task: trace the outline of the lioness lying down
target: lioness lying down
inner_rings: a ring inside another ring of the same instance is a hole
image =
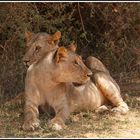
[[[117,84],[112,78],[107,70],[100,61],[93,57],[90,57],[85,61],[89,68],[86,67],[81,58],[81,57],[71,50],[61,47],[48,52],[39,60],[35,63],[31,64],[27,71],[25,82],[25,118],[23,126],[23,130],[33,130],[39,126],[39,114],[38,107],[40,106],[46,109],[50,106],[54,109],[55,113],[55,117],[50,121],[49,126],[56,130],[60,130],[65,126],[65,122],[68,118],[71,112],[83,110],[90,110],[92,111],[96,109],[109,102],[110,102],[115,106],[112,110],[122,113],[120,114],[125,114],[128,110],[128,106],[123,100],[120,95],[120,90]],[[98,69],[99,64],[102,68]],[[96,67],[96,71],[93,71]],[[95,73],[93,75],[91,71]],[[97,62],[97,67],[95,62]],[[92,81],[96,81],[95,83]]]

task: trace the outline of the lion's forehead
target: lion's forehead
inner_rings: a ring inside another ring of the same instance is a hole
[[[68,49],[68,54],[69,58],[73,59],[74,60],[78,61],[82,60],[80,55],[77,54],[69,50]]]
[[[47,41],[46,42],[47,39],[50,35],[46,33],[40,33],[33,35],[33,37],[27,42],[27,46],[30,47],[34,46],[39,45],[39,46],[46,45]]]

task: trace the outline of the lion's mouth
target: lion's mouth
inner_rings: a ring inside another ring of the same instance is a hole
[[[90,79],[90,77],[89,77],[83,82],[79,82],[81,83],[75,82],[73,82],[73,84],[75,87],[79,87],[85,85]]]
[[[30,65],[30,63],[28,62],[23,62],[24,65],[27,69]]]
[[[84,83],[79,83],[73,82],[73,85],[77,87],[80,86],[84,85]]]

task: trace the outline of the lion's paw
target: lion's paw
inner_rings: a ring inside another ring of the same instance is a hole
[[[29,121],[25,121],[22,127],[23,130],[28,130],[33,131],[37,128],[39,127],[40,123],[41,122],[37,119],[35,120],[30,121],[32,120]]]
[[[109,110],[107,107],[108,106],[103,105],[99,107],[94,111],[97,113],[101,113],[105,112]]]
[[[126,113],[130,110],[129,109],[126,103],[122,102],[124,103],[120,103],[119,106],[115,107],[112,109],[111,108],[111,112],[116,113],[123,115],[128,114]]]
[[[53,130],[59,131],[65,128],[66,126],[64,123],[57,121],[54,119],[52,119],[49,123],[49,128],[51,128]]]
[[[51,129],[58,131],[62,130],[63,129],[61,125],[57,123],[55,123],[51,125]]]

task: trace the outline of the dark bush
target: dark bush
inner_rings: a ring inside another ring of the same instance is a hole
[[[137,68],[135,65],[135,56],[130,52],[129,48],[135,47],[139,47],[140,43],[140,3],[0,3],[0,70],[0,100],[10,98],[14,96],[24,89],[24,80],[26,71],[24,65],[23,67],[22,58],[25,52],[25,41],[24,34],[26,30],[32,31],[36,33],[41,32],[53,33],[59,29],[62,33],[62,39],[60,44],[67,45],[73,40],[77,43],[78,47],[78,53],[82,55],[84,59],[85,58],[90,55],[96,56],[98,58],[105,64],[112,74],[123,72],[135,71]]]

